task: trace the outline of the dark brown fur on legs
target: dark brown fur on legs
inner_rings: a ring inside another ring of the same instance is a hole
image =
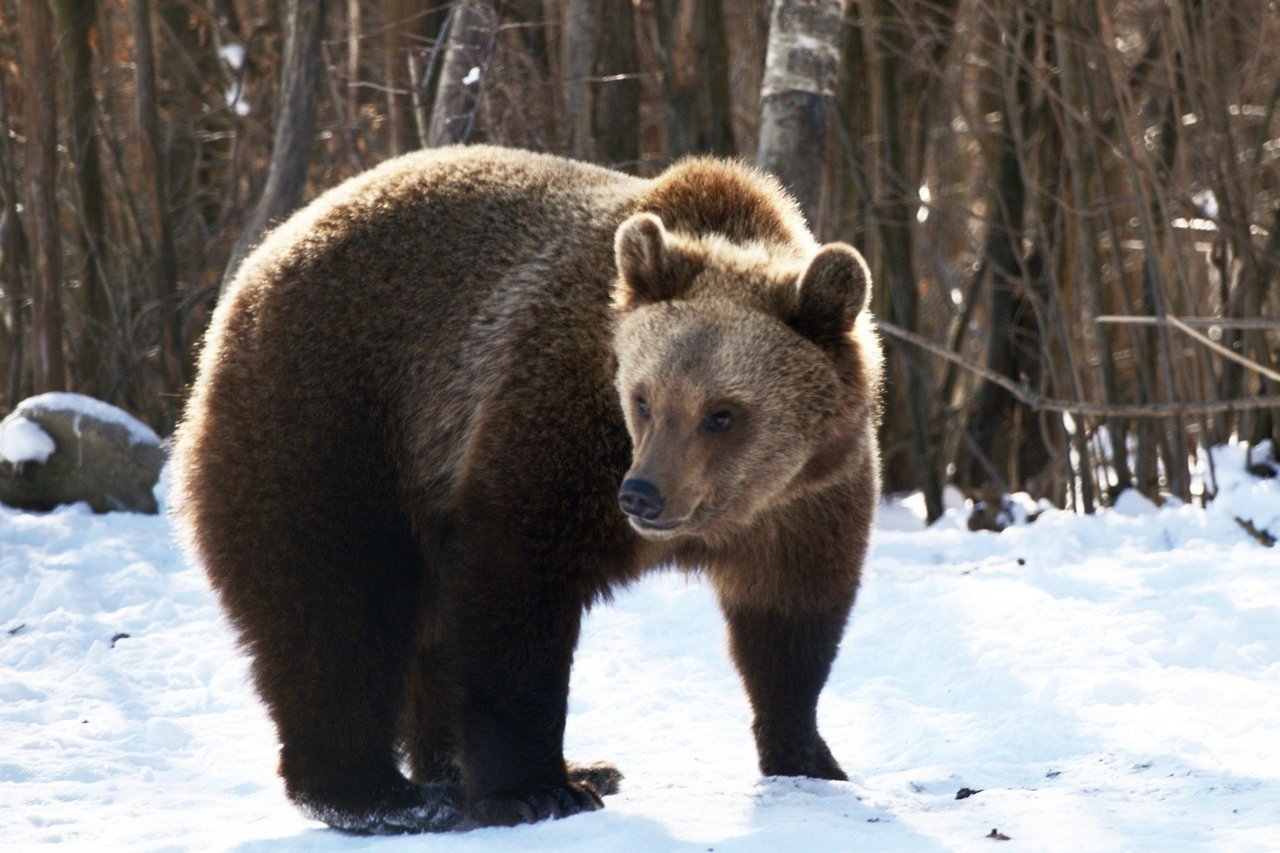
[[[648,181],[546,155],[474,146],[419,152],[385,164],[330,191],[274,231],[245,262],[215,312],[193,394],[175,439],[177,503],[195,549],[253,661],[254,678],[278,731],[285,790],[306,812],[342,830],[370,833],[429,831],[527,822],[598,809],[621,777],[612,765],[566,765],[563,742],[570,669],[583,609],[664,562],[706,568],[728,617],[733,654],[755,711],[755,730],[763,772],[844,778],[816,726],[816,705],[855,595],[878,489],[875,431],[880,354],[865,308],[870,281],[857,251],[842,244],[819,246],[777,181],[735,163],[693,158]]]
[[[816,709],[818,696],[828,676],[848,612],[840,608],[824,613],[798,615],[736,608],[726,610],[734,658],[740,668],[755,715],[753,730],[757,744],[761,772],[766,775],[804,776],[837,780],[847,779],[817,730]]]

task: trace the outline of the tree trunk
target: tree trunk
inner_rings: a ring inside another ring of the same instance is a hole
[[[734,154],[732,115],[732,100],[729,83],[729,64],[721,0],[659,0],[653,5],[661,41],[666,118],[667,156],[673,160],[688,154],[714,154],[728,156]]]
[[[635,76],[638,70],[634,17],[631,0],[566,0],[563,51],[565,122],[568,133],[566,148],[573,157],[615,165],[633,165],[639,156],[639,121],[640,85]]]
[[[408,80],[407,70],[409,66],[407,59],[412,37],[416,32],[420,22],[415,13],[419,3],[411,3],[406,0],[385,0],[381,3],[384,22],[382,54],[384,82],[387,110],[388,156],[396,156],[415,147],[405,92],[415,83]]]
[[[25,337],[23,305],[25,298],[28,249],[21,219],[18,212],[21,201],[17,167],[12,143],[10,117],[4,74],[0,72],[0,201],[4,205],[0,212],[0,287],[4,294],[4,334],[0,336],[0,382],[5,396],[0,402],[6,412],[23,399],[27,377],[24,368],[24,345]]]
[[[160,156],[160,139],[151,33],[151,9],[149,0],[129,0],[136,73],[136,104],[142,172],[150,243],[153,257],[151,265],[152,295],[159,307],[158,317],[161,366],[167,392],[178,393],[184,385],[182,350],[177,320],[176,260],[169,222],[166,170]]]
[[[32,272],[33,390],[37,393],[66,390],[66,382],[61,295],[62,276],[60,232],[56,193],[57,169],[57,105],[51,15],[46,0],[27,0],[20,4],[23,65],[29,86],[25,94],[25,117],[27,144],[26,171],[26,202],[27,230],[31,240]]]
[[[278,112],[267,178],[261,199],[234,249],[224,272],[223,289],[230,282],[241,262],[269,227],[281,221],[298,208],[304,200],[308,167],[316,133],[316,114],[321,67],[320,58],[324,31],[326,0],[288,0],[285,28],[284,62]]]
[[[769,32],[765,74],[762,89],[761,126],[756,165],[775,174],[796,197],[811,226],[819,229],[823,173],[832,118],[842,44],[842,5],[840,0],[774,0]]]
[[[995,145],[995,174],[987,207],[989,223],[981,268],[988,274],[990,295],[986,367],[1015,381],[1024,380],[1031,387],[1040,387],[1043,336],[1031,285],[1042,279],[1043,258],[1037,246],[1024,267],[1023,245],[1029,230],[1026,220],[1028,189],[1023,152],[1032,122],[1032,71],[1036,64],[1034,28],[1016,6],[1004,8],[1001,23],[1010,44],[990,91],[1003,93],[987,110],[1001,117]],[[985,382],[978,389],[969,431],[984,459],[974,456],[963,479],[980,494],[994,486],[1016,490],[1025,489],[1022,478],[1041,474],[1042,439],[1036,414],[995,383]],[[986,483],[991,466],[1005,479],[1001,484]],[[1022,431],[1011,427],[1021,423]],[[998,81],[1011,84],[1001,88]]]
[[[1270,234],[1258,260],[1253,291],[1255,316],[1261,316],[1274,291],[1274,281],[1280,269],[1280,204],[1272,211],[1272,219],[1269,224]],[[1272,443],[1273,458],[1280,458],[1280,413],[1270,409],[1256,412],[1248,424],[1249,430],[1243,434],[1251,446],[1269,438]],[[1259,330],[1248,335],[1250,357],[1259,363],[1273,368],[1277,367],[1276,353],[1268,344],[1266,336]],[[1265,396],[1276,393],[1276,383],[1260,376],[1259,394]]]
[[[563,50],[565,126],[568,132],[567,150],[573,157],[590,161],[594,156],[592,80],[595,74],[595,54],[600,35],[603,0],[565,0],[564,32],[561,45]]]
[[[833,127],[838,145],[832,159],[832,175],[822,218],[827,223],[829,236],[851,242],[868,231],[868,211],[871,203],[867,153],[863,139],[872,125],[872,98],[868,96],[870,77],[866,64],[867,51],[863,41],[862,26],[852,6],[846,16],[842,59],[836,99],[837,115]]]
[[[867,16],[864,26],[876,72],[875,129],[879,139],[873,218],[879,245],[873,269],[877,280],[873,296],[875,312],[910,330],[920,330],[914,242],[920,171],[920,125],[918,113],[925,103],[905,58],[909,55],[911,39],[897,0],[879,0],[874,18]],[[894,436],[896,449],[885,454],[888,489],[917,488],[923,491],[929,524],[942,515],[941,482],[930,427],[928,390],[929,382],[917,353],[900,344],[892,351],[882,436]]]
[[[493,0],[458,0],[459,5],[455,8],[431,119],[427,143],[431,147],[467,142],[472,138],[484,90],[484,74],[493,50],[499,18]]]
[[[347,110],[344,119],[353,126],[360,118],[360,89],[354,84],[361,79],[362,46],[364,34],[362,0],[346,0],[346,85]]]
[[[412,49],[408,51],[411,83],[410,92],[416,133],[415,148],[427,147],[429,138],[431,115],[438,82],[440,62],[445,53],[451,24],[456,6],[448,5],[436,8],[418,22],[424,43],[430,44],[430,49]]]
[[[73,348],[75,355],[74,371],[79,377],[77,384],[92,393],[98,392],[104,379],[105,362],[114,323],[111,298],[100,253],[104,245],[104,185],[96,137],[97,103],[93,87],[90,36],[96,21],[96,4],[91,0],[56,0],[56,13],[60,50],[70,103],[69,139],[80,223],[77,231],[82,320]]]
[[[1078,275],[1085,290],[1090,310],[1095,317],[1105,313],[1101,262],[1097,250],[1098,240],[1093,216],[1090,211],[1090,184],[1099,166],[1097,139],[1091,134],[1082,134],[1074,115],[1064,110],[1063,123],[1063,140],[1068,152],[1077,152],[1077,156],[1065,158],[1069,164],[1070,188],[1075,215],[1075,231],[1079,263]],[[1096,115],[1099,111],[1093,99],[1088,64],[1062,30],[1068,24],[1062,20],[1054,30],[1063,102],[1081,115]],[[1107,417],[1106,426],[1111,449],[1111,458],[1117,481],[1113,488],[1107,484],[1111,500],[1134,483],[1128,460],[1127,422],[1115,417]],[[1111,404],[1120,402],[1119,386],[1116,378],[1112,329],[1106,326],[1097,329],[1098,367],[1105,402]]]

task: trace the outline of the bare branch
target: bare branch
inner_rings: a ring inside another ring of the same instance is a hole
[[[1158,418],[1180,415],[1238,412],[1267,408],[1280,407],[1280,396],[1251,397],[1228,400],[1139,404],[1109,404],[1048,398],[1028,387],[967,359],[893,323],[877,317],[874,324],[883,332],[933,353],[990,382],[1000,385],[1024,404],[1037,410],[1069,413],[1075,416]]]

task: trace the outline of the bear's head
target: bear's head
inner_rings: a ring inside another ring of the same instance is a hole
[[[740,244],[714,234],[692,236],[667,229],[657,215],[640,212],[624,222],[616,232],[616,384],[633,447],[632,465],[620,486],[619,503],[635,531],[654,541],[688,536],[715,542],[802,493],[822,486],[847,471],[875,407],[878,350],[863,344],[874,340],[865,314],[869,293],[869,273],[859,253],[849,245]]]

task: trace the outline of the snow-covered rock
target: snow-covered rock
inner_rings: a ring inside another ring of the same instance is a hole
[[[64,503],[86,502],[96,512],[129,511],[155,514],[158,510],[154,489],[166,456],[158,436],[150,428],[119,408],[83,395],[59,392],[39,395],[23,401],[0,425],[0,502],[23,509],[47,510]]]
[[[14,465],[21,465],[28,462],[44,463],[56,448],[54,441],[38,424],[20,415],[15,415],[0,423],[0,458]]]

